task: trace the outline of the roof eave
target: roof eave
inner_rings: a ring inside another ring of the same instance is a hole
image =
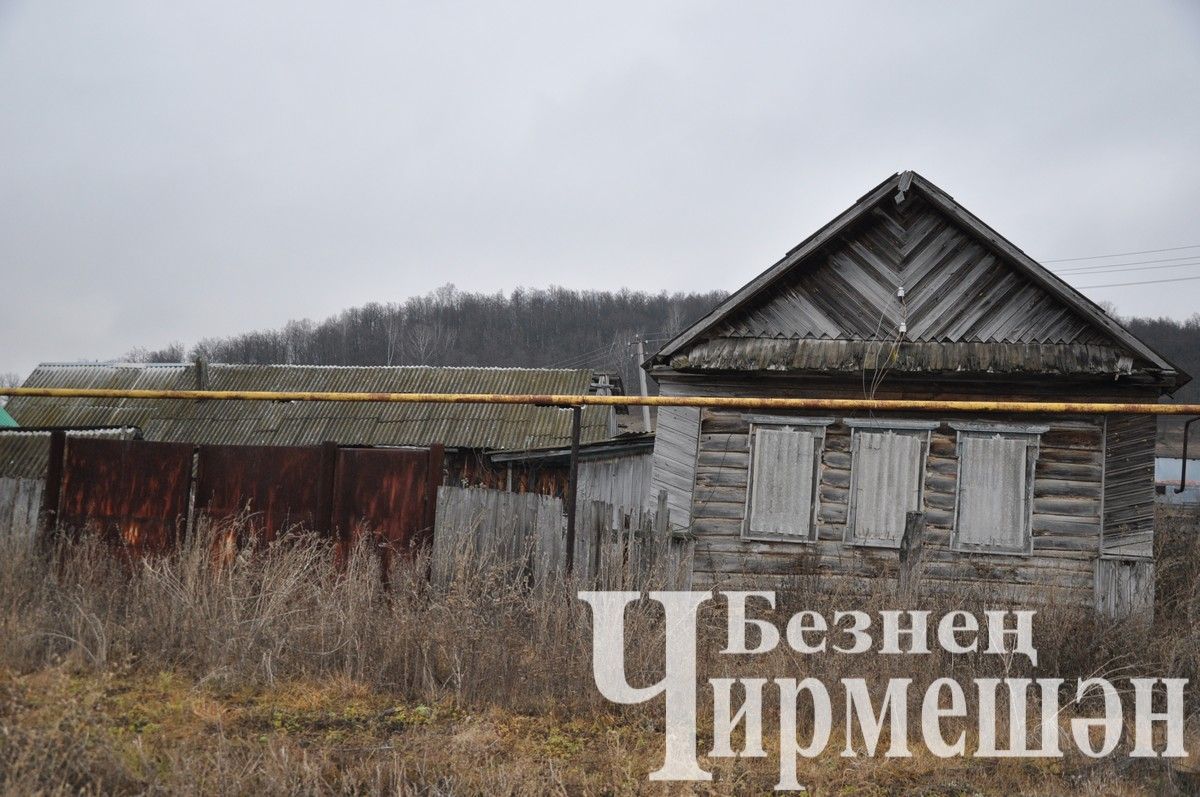
[[[836,217],[789,251],[778,261],[703,317],[667,343],[646,362],[664,362],[673,354],[694,342],[718,322],[754,298],[777,277],[858,219],[871,207],[898,186],[903,176],[898,172],[885,180]]]

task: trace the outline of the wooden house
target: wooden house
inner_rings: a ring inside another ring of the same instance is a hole
[[[869,578],[895,577],[907,512],[924,512],[922,584],[934,590],[972,585],[1020,599],[1065,600],[1121,613],[1152,601],[1155,417],[1042,414],[823,413],[797,414],[673,408],[660,412],[650,491],[667,490],[672,523],[688,527],[696,537],[693,583],[697,588],[736,583],[762,584],[807,572],[862,584]],[[918,174],[906,171],[885,181],[663,347],[644,365],[666,395],[1018,400],[1156,401],[1190,379],[1090,301]]]

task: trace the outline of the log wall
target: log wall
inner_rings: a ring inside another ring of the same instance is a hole
[[[1042,437],[1034,478],[1033,551],[1029,556],[954,552],[950,548],[957,488],[957,433],[945,423],[932,431],[924,476],[923,510],[927,519],[922,581],[932,590],[964,582],[990,588],[1017,588],[1020,592],[1052,585],[1079,603],[1091,603],[1094,587],[1094,563],[1100,549],[1103,475],[1103,420],[1093,418],[1025,417],[1018,420],[1051,426]],[[742,523],[745,516],[750,423],[740,412],[707,411],[703,412],[696,471],[692,529],[696,536],[694,584],[702,588],[749,577],[807,574],[895,578],[898,559],[895,549],[845,544],[851,476],[851,430],[841,418],[827,428],[821,460],[818,490],[817,539],[815,543],[757,542],[742,540]]]

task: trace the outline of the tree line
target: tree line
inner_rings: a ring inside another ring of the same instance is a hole
[[[516,367],[588,367],[619,373],[629,391],[635,393],[638,378],[637,337],[643,336],[647,355],[727,296],[719,291],[700,293],[651,293],[636,291],[582,291],[556,287],[545,289],[517,289],[508,294],[463,292],[448,284],[425,296],[413,297],[401,303],[371,303],[343,311],[322,321],[294,320],[277,329],[260,330],[221,338],[205,338],[189,350],[179,342],[157,350],[139,349],[129,353],[129,359],[147,362],[177,362],[202,356],[210,362],[262,364],[507,366]]]
[[[638,367],[636,339],[643,336],[647,355],[725,298],[724,292],[683,293],[620,291],[582,291],[556,287],[490,294],[460,291],[448,284],[431,293],[398,303],[371,303],[343,311],[322,321],[294,320],[278,329],[261,330],[219,338],[205,338],[189,349],[179,342],[157,350],[138,349],[127,356],[144,362],[177,362],[202,356],[211,362],[262,364],[510,366],[519,367],[590,367],[619,373],[630,393],[637,389]],[[1200,317],[1198,313],[1183,321],[1167,318],[1118,318],[1136,335],[1197,379],[1176,394],[1176,401],[1200,402]]]

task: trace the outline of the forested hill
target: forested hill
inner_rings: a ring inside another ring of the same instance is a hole
[[[517,289],[507,295],[463,292],[447,285],[425,296],[412,298],[402,303],[373,303],[344,311],[323,321],[292,321],[282,328],[202,340],[189,351],[180,343],[155,351],[131,351],[131,358],[154,362],[176,362],[203,354],[210,362],[342,365],[442,365],[538,367],[592,367],[620,373],[631,393],[636,390],[638,374],[636,335],[647,338],[647,355],[686,325],[706,313],[726,296],[724,292],[658,294],[630,291],[578,291],[555,287],[547,289]]]
[[[1187,403],[1200,403],[1200,311],[1183,321],[1166,318],[1120,318],[1121,322],[1137,336],[1170,361],[1192,376],[1193,381],[1175,394],[1175,401]]]
[[[636,335],[647,337],[647,354],[725,298],[724,292],[658,294],[630,291],[578,291],[561,288],[516,290],[507,295],[462,292],[449,285],[402,303],[375,304],[349,309],[323,321],[292,321],[282,328],[203,340],[189,351],[180,343],[159,350],[131,352],[131,358],[171,363],[201,354],[214,362],[348,365],[407,364],[542,367],[588,366],[620,372],[631,392],[637,385]],[[1200,402],[1200,312],[1186,321],[1144,318],[1120,319],[1137,335],[1197,379],[1177,394],[1178,401]]]

